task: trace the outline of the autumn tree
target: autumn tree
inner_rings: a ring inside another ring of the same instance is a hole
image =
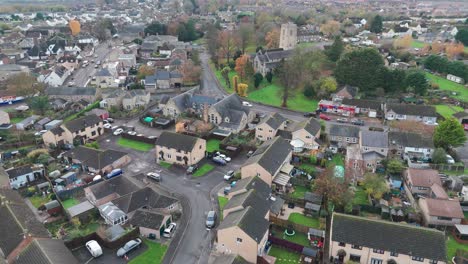
[[[229,65],[230,59],[234,53],[238,44],[238,40],[237,36],[233,32],[228,30],[224,30],[224,31],[219,32],[218,37],[219,49],[220,57],[228,59],[227,60],[227,64]]]
[[[155,74],[155,68],[147,65],[143,65],[139,67],[137,75],[137,79],[140,80],[144,79],[147,75],[148,76]]]
[[[242,97],[247,97],[247,95],[248,85],[244,83],[239,83],[238,86],[238,95]]]
[[[230,86],[230,81],[229,77],[230,69],[229,67],[224,67],[221,71],[221,75],[225,81],[226,84],[229,88]]]
[[[200,66],[196,66],[192,60],[188,60],[183,64],[182,65],[180,70],[183,77],[184,84],[185,83],[192,84],[200,82],[200,78],[202,70]]]
[[[320,32],[327,36],[334,36],[338,35],[340,28],[340,24],[338,21],[332,20],[330,20],[320,26]]]
[[[249,56],[245,54],[244,54],[236,60],[235,70],[237,73],[241,81],[245,81],[246,77],[246,65],[250,63],[249,60]]]
[[[396,39],[393,44],[393,46],[397,49],[406,49],[410,47],[413,40],[411,35],[406,35]]]
[[[316,86],[316,90],[315,92],[318,97],[323,97],[327,96],[337,90],[337,83],[334,77],[324,77],[319,80]]]
[[[278,28],[274,28],[266,34],[265,38],[266,46],[269,49],[278,48],[279,46],[280,35],[280,31]]]
[[[370,195],[376,199],[381,199],[383,195],[384,194],[389,191],[389,188],[386,182],[384,177],[374,173],[366,173],[364,177],[363,184],[365,191],[368,195]]]
[[[22,73],[11,76],[6,82],[6,86],[7,90],[13,94],[20,96],[25,96],[32,95],[38,92],[42,92],[45,88],[45,84],[37,82],[36,78],[26,73]]]
[[[438,54],[444,51],[445,47],[445,45],[444,44],[437,41],[434,41],[431,46],[431,53],[434,54]]]
[[[445,50],[448,57],[452,59],[461,54],[464,52],[464,45],[461,43],[451,43],[446,45]]]
[[[281,107],[287,107],[287,103],[290,98],[294,96],[297,89],[303,77],[298,69],[297,65],[296,65],[290,60],[287,61],[283,59],[280,63],[276,70],[276,74],[281,85],[280,94],[282,100]]]

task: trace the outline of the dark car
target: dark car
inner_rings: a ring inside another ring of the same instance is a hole
[[[316,117],[316,114],[312,112],[306,112],[308,113],[304,113],[304,117]]]
[[[364,126],[364,121],[360,119],[353,119],[351,122],[353,125]]]
[[[384,132],[384,129],[379,127],[369,127],[369,131],[373,131]]]
[[[198,170],[198,165],[196,164],[189,166],[186,171],[187,174],[192,174],[196,171]]]

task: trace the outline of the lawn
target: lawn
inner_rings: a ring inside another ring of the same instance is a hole
[[[353,204],[358,205],[367,205],[369,204],[368,197],[367,193],[366,193],[362,187],[357,187],[355,193],[354,199],[353,200]]]
[[[300,213],[291,213],[288,219],[290,221],[294,223],[303,225],[309,227],[318,229],[320,226],[320,222],[318,218],[314,218],[312,217],[306,216]]]
[[[35,208],[39,208],[40,206],[45,204],[46,203],[50,201],[50,198],[47,196],[43,197],[45,196],[40,195],[36,195],[28,198],[32,204]]]
[[[13,117],[15,118],[10,118],[10,123],[12,124],[16,124],[20,122],[26,118],[23,117]]]
[[[457,249],[468,251],[468,244],[459,244],[452,236],[452,234],[450,234],[447,238],[446,244],[447,252],[447,257],[449,261],[455,256]]]
[[[221,141],[217,139],[209,139],[206,143],[206,151],[209,152],[213,152],[219,150],[219,146]]]
[[[313,47],[317,44],[316,43],[310,42],[300,42],[302,43],[298,43],[297,46],[299,48],[308,48]]]
[[[290,251],[276,246],[272,246],[269,251],[268,255],[272,256],[276,258],[276,264],[299,263],[300,263],[300,254],[295,252]]]
[[[162,261],[165,255],[168,248],[168,246],[150,241],[144,239],[144,243],[148,246],[148,249],[143,253],[133,259],[128,263],[131,264],[139,264],[150,263],[157,264],[162,263]]]
[[[76,199],[72,198],[69,198],[69,199],[62,201],[62,204],[65,209],[67,209],[75,205],[79,204],[79,203]]]
[[[302,199],[304,198],[304,194],[308,191],[311,191],[307,188],[302,186],[294,186],[294,191],[295,192],[291,193],[291,197],[294,198],[298,199]]]
[[[427,72],[426,73],[426,77],[430,82],[438,84],[440,89],[443,90],[452,91],[457,93],[458,94],[450,97],[452,97],[456,98],[462,101],[468,102],[468,89],[466,89],[463,85],[450,81],[446,79]]]
[[[337,166],[344,166],[344,158],[341,154],[337,154],[333,156],[332,160],[330,160],[327,164],[327,166],[333,164]]]
[[[161,167],[168,169],[172,166],[172,164],[162,161],[160,161],[159,164]]]
[[[117,144],[123,147],[130,148],[140,151],[144,151],[146,152],[154,148],[154,145],[138,141],[134,140],[132,140],[120,137],[117,141]]]
[[[310,247],[310,242],[308,239],[307,234],[296,231],[294,236],[288,236],[284,234],[284,229],[283,232],[274,232],[274,236],[291,242],[301,245],[305,246]]]
[[[222,196],[218,196],[218,201],[220,209],[220,210],[224,210],[223,209],[228,202],[229,201],[228,198]]]
[[[462,112],[464,108],[457,106],[439,105],[435,105],[437,113],[438,113],[447,119],[448,118],[452,117],[452,115],[458,112]]]
[[[203,176],[215,168],[215,166],[210,164],[204,164],[191,176],[196,177],[198,177]]]
[[[414,48],[419,48],[419,49],[423,48],[427,45],[428,45],[430,44],[426,43],[416,40],[413,40],[411,43],[411,47]]]
[[[92,222],[92,223],[87,224],[82,227],[76,228],[78,227],[73,227],[69,229],[67,229],[68,237],[68,238],[72,239],[74,238],[86,236],[97,231],[100,226],[100,224],[96,222]]]
[[[316,169],[314,165],[308,163],[304,163],[300,165],[299,168],[300,169],[310,174],[311,174],[316,171]]]

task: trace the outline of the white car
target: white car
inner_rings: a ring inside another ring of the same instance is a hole
[[[123,133],[125,131],[121,128],[119,128],[115,130],[113,134],[116,136],[117,136]]]
[[[250,102],[244,101],[241,103],[245,106],[252,107],[253,106]]]
[[[170,238],[172,237],[175,231],[177,226],[176,223],[170,223],[170,225],[165,229],[163,233],[163,237]]]
[[[227,162],[230,162],[231,160],[232,159],[224,154],[220,154],[219,157],[223,159]]]
[[[439,124],[437,122],[429,121],[428,121],[423,122],[427,125],[436,126]]]
[[[452,156],[451,156],[447,154],[446,157],[447,163],[450,164],[454,164],[455,162],[455,161]]]
[[[127,134],[131,135],[135,135],[138,133],[135,131],[128,131]]]
[[[41,136],[47,132],[47,130],[42,130],[33,134],[36,136]]]
[[[86,247],[93,257],[96,258],[102,255],[103,253],[102,249],[98,243],[98,242],[94,240],[91,240],[86,243]]]
[[[228,171],[224,176],[224,180],[229,181],[234,175],[234,171],[232,170]]]
[[[108,124],[104,124],[103,127],[107,129],[111,129],[112,127],[112,125],[107,123]]]

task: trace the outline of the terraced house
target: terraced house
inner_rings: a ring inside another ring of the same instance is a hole
[[[156,157],[157,163],[164,162],[186,166],[189,166],[197,163],[204,157],[206,149],[206,141],[203,139],[191,136],[166,131],[161,134],[156,143]]]

